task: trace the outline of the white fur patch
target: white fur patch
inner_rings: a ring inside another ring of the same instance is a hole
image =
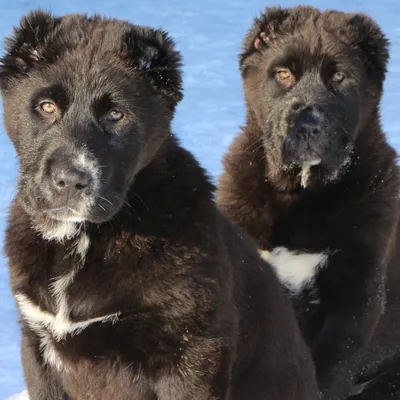
[[[65,362],[60,358],[58,353],[54,346],[53,341],[51,334],[44,330],[39,330],[40,342],[40,348],[42,352],[45,363],[52,365],[58,370],[62,370],[67,373],[68,368]]]
[[[17,302],[22,315],[31,328],[36,331],[46,329],[56,341],[60,341],[65,338],[67,334],[74,335],[78,334],[92,324],[99,322],[103,323],[108,322],[115,323],[118,319],[120,313],[115,313],[85,320],[77,322],[72,321],[68,316],[66,312],[67,310],[63,307],[54,315],[41,309],[36,305],[24,294],[17,294],[16,297]]]
[[[284,247],[277,247],[272,250],[272,252],[264,251],[260,251],[261,256],[272,265],[279,279],[289,290],[292,295],[298,294],[307,286],[312,283],[319,268],[323,267],[326,263],[329,255],[322,253],[303,253],[295,251],[290,251]]]
[[[307,183],[311,173],[311,167],[317,165],[321,163],[321,160],[317,159],[312,161],[303,163],[302,169],[300,173],[301,179],[301,185],[304,189],[305,188],[307,187]]]
[[[87,154],[89,153],[85,150],[81,150],[77,155],[76,159],[75,159],[78,167],[86,171],[88,171],[93,181],[93,189],[92,189],[95,193],[98,189],[99,185],[99,168],[96,161]]]
[[[69,221],[64,221],[50,220],[49,218],[43,223],[37,222],[33,224],[33,228],[37,231],[40,232],[44,239],[49,241],[54,240],[59,242],[63,242],[64,240],[68,240],[72,238],[78,234],[81,228],[81,224]]]
[[[71,256],[74,253],[80,256],[80,262],[83,263],[85,259],[86,255],[87,252],[90,246],[90,240],[89,236],[85,233],[81,233],[77,239],[75,243],[75,247],[73,248]]]
[[[48,288],[55,301],[55,307],[57,311],[55,315],[49,312],[43,310],[37,305],[33,303],[29,297],[22,293],[16,294],[16,300],[23,318],[31,328],[40,338],[41,344],[40,344],[45,362],[53,365],[58,369],[62,368],[66,369],[58,355],[54,345],[54,340],[58,342],[64,339],[68,334],[73,335],[77,335],[92,324],[98,322],[102,323],[111,322],[112,324],[116,323],[119,317],[120,313],[115,313],[88,319],[81,321],[72,321],[69,316],[67,290],[70,284],[72,284],[78,272],[83,266],[85,257],[90,245],[90,238],[86,233],[82,233],[77,240],[73,251],[81,257],[80,261],[69,272],[54,279]]]

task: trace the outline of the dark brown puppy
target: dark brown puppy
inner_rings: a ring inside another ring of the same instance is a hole
[[[352,378],[358,369],[359,362],[375,330],[385,302],[385,277],[398,218],[399,173],[394,150],[389,146],[380,127],[379,106],[388,57],[387,42],[376,23],[363,15],[352,15],[331,11],[321,13],[313,8],[299,7],[291,9],[268,9],[255,23],[246,37],[240,62],[247,104],[247,124],[232,146],[224,162],[226,170],[220,181],[218,200],[221,209],[235,224],[246,229],[256,240],[260,249],[275,267],[278,275],[292,296],[303,333],[313,352],[321,391],[326,399],[344,399],[350,392],[361,390],[364,386],[351,389]],[[386,315],[396,332],[387,332],[379,352],[379,362],[397,353],[399,345],[400,320],[399,309],[400,282],[392,280]],[[357,379],[367,380],[373,377],[372,364],[367,364],[368,374]],[[395,262],[393,274],[397,274],[399,265]],[[378,361],[377,353],[369,361]]]
[[[20,164],[18,192],[12,206],[6,240],[12,288],[20,312],[22,327],[22,357],[30,400],[80,399],[113,400],[272,399],[276,400],[317,399],[312,359],[298,329],[290,304],[274,274],[259,256],[255,245],[218,213],[213,200],[213,188],[203,170],[189,153],[180,147],[170,130],[174,109],[181,97],[180,57],[165,32],[131,25],[125,22],[75,15],[58,18],[37,11],[22,19],[21,25],[8,40],[0,74],[7,132],[17,151]]]

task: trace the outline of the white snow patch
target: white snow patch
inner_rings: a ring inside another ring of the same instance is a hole
[[[28,392],[26,391],[24,391],[20,393],[7,398],[6,400],[29,400]]]

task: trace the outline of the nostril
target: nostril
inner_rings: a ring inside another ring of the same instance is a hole
[[[90,177],[87,172],[78,169],[72,168],[66,169],[60,168],[62,169],[55,169],[52,174],[52,185],[59,193],[64,192],[72,193],[81,191],[89,187],[91,182]]]
[[[315,128],[312,129],[312,133],[314,134],[318,134],[320,131],[319,129],[315,127]]]
[[[76,183],[75,187],[77,190],[81,190],[87,187],[87,184],[83,183]]]

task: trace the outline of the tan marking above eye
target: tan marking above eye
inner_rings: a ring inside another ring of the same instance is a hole
[[[58,111],[58,107],[52,102],[48,101],[44,101],[40,103],[39,106],[42,112],[43,112],[46,114],[53,114],[57,112]]]
[[[123,113],[117,110],[111,110],[108,114],[107,119],[114,122],[118,121],[122,119],[124,115]]]

